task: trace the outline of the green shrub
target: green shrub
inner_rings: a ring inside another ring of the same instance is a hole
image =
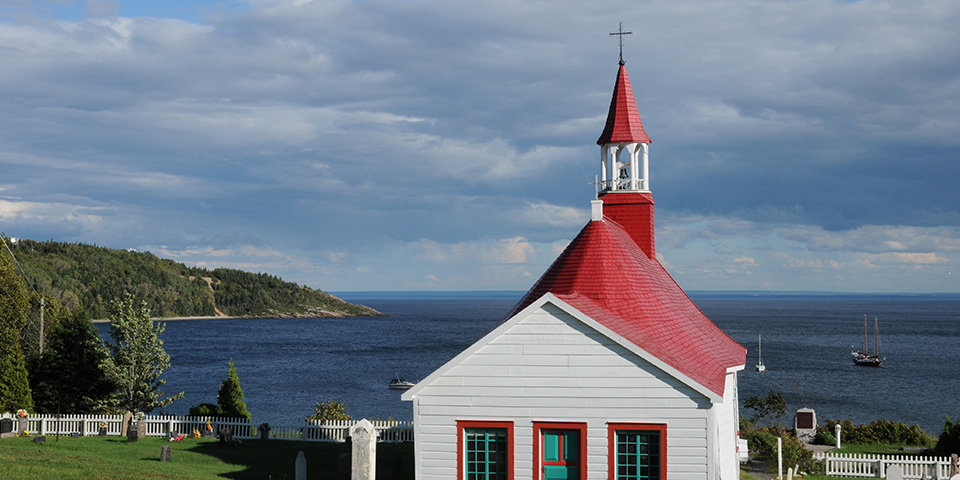
[[[324,402],[317,403],[315,409],[315,414],[305,418],[306,421],[315,421],[324,422],[328,421],[351,420],[351,416],[346,413],[345,404],[341,401],[340,401],[329,398]]]
[[[189,409],[189,415],[192,416],[204,417],[205,416],[220,416],[221,414],[217,405],[208,403],[201,403],[201,404],[194,406]]]
[[[779,425],[774,427],[763,427],[745,430],[741,430],[741,437],[747,440],[751,451],[762,457],[775,457],[777,453],[777,437],[781,438],[784,468],[791,467],[799,465],[800,471],[811,473],[816,473],[820,471],[819,465],[813,458],[812,451],[806,449],[802,442],[789,431]]]
[[[813,443],[820,445],[836,445],[836,438],[834,434],[829,431],[825,426],[818,425],[816,429],[816,434]]]
[[[907,445],[926,447],[932,447],[935,441],[933,437],[924,431],[917,425],[907,425],[902,423],[885,420],[875,421],[868,424],[855,425],[849,420],[837,421],[826,419],[825,424],[827,432],[832,432],[837,424],[841,424],[841,443],[868,444],[884,444]]]
[[[936,455],[941,456],[947,456],[956,453],[960,453],[960,424],[954,424],[947,416],[943,430],[937,442],[934,450]]]

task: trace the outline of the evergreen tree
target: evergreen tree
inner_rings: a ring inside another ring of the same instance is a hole
[[[30,372],[30,379],[37,410],[42,413],[87,414],[94,413],[103,413],[109,408],[116,385],[108,372],[109,353],[102,339],[86,313],[79,312],[65,319],[50,332],[48,344],[43,357],[37,360]]]
[[[163,393],[158,390],[166,381],[160,377],[164,371],[170,367],[170,358],[163,348],[163,342],[160,338],[165,329],[165,325],[161,323],[154,324],[144,301],[138,301],[129,293],[121,300],[112,300],[109,305],[110,331],[112,342],[109,346],[112,353],[108,368],[118,386],[115,396],[118,406],[125,410],[148,413],[157,408],[165,406],[182,397],[184,392],[163,398]]]
[[[21,346],[21,332],[26,324],[29,307],[29,297],[26,287],[18,273],[4,242],[0,248],[0,412],[13,412],[19,409],[32,410],[33,402],[23,352]]]
[[[245,404],[244,397],[233,360],[229,361],[227,378],[222,381],[218,394],[218,413],[223,416],[230,418],[242,418],[251,419],[251,415],[248,411]]]

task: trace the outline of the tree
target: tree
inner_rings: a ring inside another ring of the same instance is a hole
[[[110,322],[110,333],[112,342],[109,346],[112,354],[109,364],[109,370],[118,386],[115,396],[118,406],[124,410],[150,412],[154,409],[168,405],[183,396],[183,392],[163,398],[163,393],[158,390],[167,382],[159,377],[170,367],[170,358],[163,348],[163,342],[160,338],[165,329],[165,325],[161,323],[153,324],[144,300],[137,301],[129,292],[122,300],[112,300],[108,307]]]
[[[3,247],[0,247],[0,411],[12,412],[21,409],[32,410],[33,403],[21,341],[21,333],[27,322],[27,313],[30,307],[29,295],[8,251],[4,240]]]
[[[49,334],[49,340],[43,356],[36,361],[30,372],[30,379],[37,410],[42,413],[88,414],[105,412],[110,407],[112,394],[117,386],[109,373],[109,352],[100,335],[85,312],[79,311],[61,321]]]
[[[947,416],[943,430],[936,444],[934,451],[939,456],[948,456],[955,453],[960,453],[960,424],[953,423],[951,419]]]
[[[744,408],[754,410],[756,413],[751,417],[750,422],[759,423],[768,418],[768,417],[776,421],[779,426],[779,419],[787,413],[787,405],[782,394],[770,390],[766,398],[762,398],[758,396],[751,397],[744,400]]]
[[[228,373],[227,378],[222,381],[218,394],[218,411],[222,416],[232,418],[245,418],[250,421],[251,416],[246,407],[244,400],[244,396],[233,360],[231,359],[228,365]]]
[[[352,417],[346,413],[344,402],[329,398],[324,402],[317,403],[315,409],[315,414],[310,416],[306,417],[305,421],[317,421],[321,422],[341,420],[351,420]]]

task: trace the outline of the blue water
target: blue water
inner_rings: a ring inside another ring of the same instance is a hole
[[[185,393],[185,397],[165,409],[166,413],[185,414],[190,406],[204,402],[215,403],[220,381],[226,376],[228,360],[234,359],[247,404],[256,421],[293,426],[312,413],[315,404],[330,397],[342,400],[353,417],[412,419],[411,404],[399,400],[400,392],[386,388],[390,380],[398,375],[411,381],[423,378],[491,330],[520,297],[520,292],[498,292],[490,294],[354,293],[340,295],[348,301],[365,304],[393,316],[380,318],[201,320],[167,322],[163,338],[173,366],[163,375],[168,381],[163,391]],[[739,374],[740,399],[774,390],[783,393],[791,409],[807,406],[816,409],[818,418],[851,419],[858,424],[884,418],[919,425],[935,435],[941,431],[945,414],[960,419],[960,296],[737,295],[691,294],[700,309],[735,340],[748,348],[747,369]],[[882,354],[888,359],[880,369],[854,367],[849,352],[861,346],[863,314],[880,319]],[[765,373],[755,373],[757,335],[762,333]]]

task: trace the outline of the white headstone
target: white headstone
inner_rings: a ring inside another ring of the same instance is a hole
[[[296,459],[295,468],[295,480],[307,480],[306,469],[306,462],[304,454],[302,451],[299,451]]]
[[[902,468],[898,465],[889,465],[886,471],[886,480],[903,480],[903,472]]]
[[[378,433],[373,425],[367,419],[363,419],[351,428],[350,432],[352,439],[352,462],[351,466],[352,480],[375,480],[376,476],[376,450]]]

